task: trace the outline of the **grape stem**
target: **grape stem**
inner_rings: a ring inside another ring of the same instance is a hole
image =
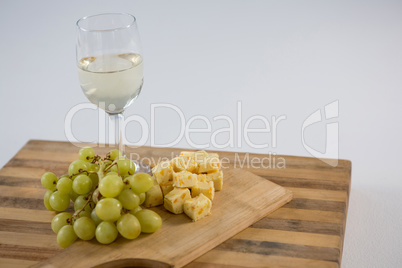
[[[116,162],[110,165],[103,171],[104,173],[108,171],[112,166],[116,165],[117,169],[118,176],[120,176],[118,164]]]
[[[92,162],[91,163],[93,164],[102,159],[101,156],[97,155],[96,154],[93,158]]]
[[[91,194],[87,196],[88,198],[87,202],[86,202],[82,208],[75,213],[74,212],[73,218],[78,217],[79,215],[85,208],[90,202],[92,199],[93,194],[98,187],[97,185],[94,190],[90,193]]]
[[[69,177],[71,180],[72,178],[73,177],[79,175],[83,173],[87,173],[87,175],[92,174],[97,174],[97,173],[96,171],[92,171],[82,170],[80,169],[79,173],[73,174],[70,176]]]

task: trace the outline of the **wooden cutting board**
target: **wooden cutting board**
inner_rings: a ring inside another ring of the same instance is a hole
[[[272,156],[267,161],[267,155],[247,154],[238,154],[227,152],[219,152],[220,156],[228,160],[229,169],[239,167],[287,188],[292,191],[294,196],[292,201],[274,212],[264,217],[247,228],[191,262],[185,267],[340,267],[350,185],[351,162],[341,159],[336,167],[329,166],[317,159],[312,158],[285,156]],[[70,249],[62,250],[57,246],[55,236],[51,230],[50,224],[53,214],[45,210],[42,203],[44,191],[40,185],[39,178],[46,170],[52,170],[59,175],[64,173],[69,163],[76,158],[77,148],[69,143],[42,141],[29,141],[0,171],[0,267],[26,267],[47,260],[52,261],[52,257],[80,248],[85,242],[78,242]],[[127,150],[153,160],[179,153],[180,149],[163,149],[143,147]],[[118,250],[135,241],[122,240],[116,243],[117,247],[112,249],[123,261],[119,264],[126,265],[131,260]],[[73,256],[69,256],[68,262],[59,263],[55,266],[64,266],[70,262],[78,263]],[[96,260],[99,256],[89,253],[85,254],[89,260]],[[285,162],[285,167],[275,168],[275,162]],[[252,166],[244,167],[244,161],[254,161]],[[108,148],[97,148],[96,152],[105,153]],[[264,167],[256,165],[258,158],[264,163]],[[223,195],[228,188],[225,180]],[[93,242],[94,247],[104,247]],[[170,225],[166,220],[163,227]],[[111,263],[111,268],[119,263]],[[175,242],[171,250],[176,248]],[[208,217],[214,217],[215,213]]]
[[[134,266],[138,264],[137,258],[141,260],[141,264],[147,264],[151,267],[155,266],[155,260],[159,263],[165,263],[167,267],[171,266],[180,267],[190,262],[231,237],[291,200],[292,196],[291,192],[280,186],[242,169],[230,169],[224,171],[224,189],[216,193],[211,211],[212,215],[193,223],[185,214],[175,215],[168,212],[161,206],[154,209],[162,218],[163,222],[161,229],[153,234],[142,234],[135,240],[127,240],[120,237],[117,241],[107,246],[92,242],[79,241],[43,263],[38,263],[38,267],[45,265],[56,267],[63,263],[63,267],[86,267],[99,266],[104,267],[104,263],[109,263],[110,267],[117,267],[115,260],[119,260],[119,264],[130,265]],[[72,256],[74,256],[74,262],[70,262]]]

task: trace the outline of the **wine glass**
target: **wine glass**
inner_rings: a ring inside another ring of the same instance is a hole
[[[121,127],[123,120],[123,111],[137,98],[141,91],[143,83],[143,61],[139,34],[135,16],[124,13],[106,13],[80,18],[76,24],[78,29],[77,34],[76,55],[80,85],[87,98],[94,104],[104,110],[110,117],[115,127],[115,144],[125,157],[125,149],[123,144]],[[136,172],[149,172],[149,166],[136,162]]]

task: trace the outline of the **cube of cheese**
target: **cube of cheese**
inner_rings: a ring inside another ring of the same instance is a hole
[[[169,182],[161,184],[160,185],[162,192],[164,196],[168,194],[172,189],[173,191],[174,186],[173,188],[173,183],[174,182],[170,181]]]
[[[193,157],[180,156],[175,158],[171,161],[174,172],[188,171],[193,173],[197,172],[198,168],[198,164]]]
[[[180,154],[181,157],[184,157],[188,159],[189,158],[194,157],[194,152],[186,151],[182,151]]]
[[[171,162],[173,169],[174,173],[175,172],[185,171],[186,170],[185,163],[185,158],[180,157],[176,157],[172,159]]]
[[[207,175],[205,174],[197,174],[197,181],[200,182],[207,182]]]
[[[213,181],[206,182],[199,182],[201,181],[197,182],[197,185],[191,188],[191,193],[192,197],[195,197],[201,194],[205,195],[207,197],[212,201],[214,197],[215,192],[214,185]]]
[[[197,182],[197,175],[187,171],[183,171],[178,173],[174,172],[173,175],[173,186],[176,187],[193,187]]]
[[[208,181],[213,181],[214,185],[215,191],[219,191],[222,190],[223,186],[223,173],[222,171],[219,171],[215,172],[206,174],[207,180]]]
[[[189,189],[185,188],[175,188],[167,194],[164,198],[164,207],[169,211],[175,214],[178,214],[183,213],[183,205],[186,200],[191,198],[190,192]]]
[[[205,151],[198,151],[194,153],[194,158],[197,163],[201,163],[205,161],[206,160],[204,159],[208,157],[208,153]]]
[[[152,188],[146,192],[146,197],[144,202],[144,206],[147,207],[152,207],[160,205],[164,204],[163,203],[163,196],[162,191],[159,185],[158,184],[154,184]]]
[[[212,206],[212,204],[211,200],[201,193],[201,194],[194,198],[189,199],[184,202],[183,209],[184,213],[194,221],[196,221],[208,215],[210,215],[210,211]]]
[[[220,170],[220,162],[218,157],[213,157],[209,156],[205,158],[203,162],[199,163],[199,168],[198,172],[201,173],[212,173]]]
[[[193,173],[198,173],[199,165],[192,156],[191,158],[189,158],[185,164],[185,170]]]
[[[162,161],[156,166],[152,169],[152,172],[155,178],[159,185],[160,184],[165,183],[169,181],[172,181],[173,177],[173,169],[171,164],[170,161]]]

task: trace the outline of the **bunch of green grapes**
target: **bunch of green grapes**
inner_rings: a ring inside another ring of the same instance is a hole
[[[68,168],[68,174],[58,177],[50,172],[46,172],[41,179],[42,186],[49,190],[44,194],[44,204],[47,209],[57,213],[53,219],[51,225],[52,230],[57,234],[57,241],[60,246],[65,248],[72,244],[76,239],[89,240],[95,238],[99,243],[108,244],[113,242],[120,235],[128,239],[134,239],[141,233],[152,233],[161,227],[162,221],[160,216],[152,210],[142,209],[140,205],[145,201],[146,193],[154,184],[154,180],[148,173],[135,173],[135,166],[133,162],[122,156],[118,150],[112,150],[103,159],[94,153],[92,147],[84,147],[79,152],[79,160],[73,161]],[[74,212],[67,212],[71,200],[74,204]]]

